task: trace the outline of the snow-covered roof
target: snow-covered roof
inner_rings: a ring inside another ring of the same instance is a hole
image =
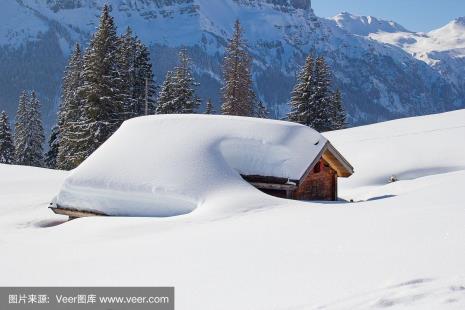
[[[158,210],[157,215],[172,215],[173,207],[179,213],[186,213],[195,205],[207,197],[210,190],[217,187],[233,188],[237,184],[244,183],[240,175],[252,175],[269,176],[299,180],[327,145],[327,139],[311,128],[297,124],[281,121],[240,117],[197,115],[164,115],[137,118],[125,122],[115,134],[67,177],[58,197],[59,206],[96,210],[111,214],[120,214],[125,207],[137,204],[140,211],[150,209],[155,200],[165,208],[166,212]],[[141,211],[141,215],[147,214]]]

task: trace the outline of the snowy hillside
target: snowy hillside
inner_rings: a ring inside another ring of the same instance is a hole
[[[342,89],[351,124],[363,124],[401,117],[446,111],[465,106],[461,100],[465,87],[453,85],[445,72],[420,59],[414,57],[402,48],[368,38],[370,33],[381,31],[396,33],[407,31],[400,25],[371,18],[355,18],[343,13],[336,21],[317,17],[311,8],[309,0],[278,1],[266,0],[221,0],[217,1],[197,0],[94,0],[72,1],[6,0],[8,9],[0,11],[0,58],[9,60],[0,64],[0,107],[14,113],[18,94],[22,88],[36,88],[44,102],[48,126],[52,124],[59,93],[60,78],[71,46],[77,41],[87,44],[90,34],[94,31],[102,5],[108,1],[112,7],[112,13],[121,31],[130,25],[144,42],[150,46],[157,80],[161,82],[167,70],[171,69],[176,60],[176,50],[182,46],[187,47],[194,61],[196,75],[201,84],[199,93],[203,99],[211,97],[216,105],[220,104],[219,91],[221,84],[221,65],[226,39],[230,36],[234,19],[239,18],[243,24],[254,61],[254,78],[257,91],[275,118],[282,117],[288,110],[287,104],[297,71],[307,53],[312,52],[325,55],[335,72],[335,84]]]
[[[465,218],[463,199],[463,189],[465,185],[465,148],[460,140],[465,136],[465,109],[455,112],[400,120],[325,134],[355,167],[356,174],[340,185],[342,198],[355,199],[355,203],[307,203],[282,200],[270,197],[250,209],[243,205],[240,196],[225,192],[217,197],[219,203],[204,210],[172,218],[87,218],[64,223],[65,219],[51,213],[47,208],[49,200],[58,190],[67,173],[30,168],[0,165],[0,285],[47,285],[176,286],[176,309],[280,309],[415,309],[463,309],[465,305]],[[237,208],[221,209],[224,198],[236,203]],[[391,175],[397,175],[399,182],[387,183]]]

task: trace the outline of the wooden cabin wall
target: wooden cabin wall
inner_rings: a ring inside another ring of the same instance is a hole
[[[313,200],[332,201],[337,200],[337,175],[336,171],[331,168],[324,160],[320,160],[320,161],[317,165],[317,169],[315,169],[299,184],[299,188],[294,192],[294,199],[301,200]]]

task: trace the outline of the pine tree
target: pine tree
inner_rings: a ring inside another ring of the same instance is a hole
[[[129,119],[138,116],[136,109],[137,108],[135,100],[135,40],[131,29],[129,26],[126,31],[118,41],[118,48],[116,53],[118,69],[120,79],[119,81],[120,99],[123,103],[124,113],[123,119]]]
[[[315,63],[311,54],[307,58],[305,63],[298,75],[296,84],[292,92],[290,103],[290,112],[288,115],[288,120],[294,122],[312,127],[314,125],[313,118],[315,111],[315,80],[314,71]]]
[[[21,165],[29,165],[29,158],[27,157],[29,149],[29,132],[28,128],[29,124],[29,99],[26,91],[23,91],[20,96],[16,115],[15,128],[15,163]]]
[[[12,164],[14,161],[14,145],[11,131],[7,113],[3,110],[0,116],[0,163],[5,164]]]
[[[87,153],[81,146],[80,138],[87,136],[86,124],[83,123],[83,118],[82,99],[78,91],[82,84],[81,74],[82,70],[82,58],[80,46],[77,44],[66,68],[63,80],[61,102],[58,114],[58,151],[56,163],[56,167],[59,169],[69,170],[74,168],[85,158]]]
[[[345,123],[345,115],[342,108],[340,93],[333,94],[330,90],[331,82],[331,74],[330,70],[322,56],[318,57],[316,62],[310,54],[306,60],[305,64],[301,70],[291,96],[290,106],[291,110],[288,116],[288,120],[309,126],[320,132],[333,130],[339,128]]]
[[[246,43],[243,37],[243,31],[238,19],[234,26],[234,32],[232,38],[229,40],[224,61],[223,73],[224,77],[224,85],[222,89],[223,97],[222,113],[225,115],[252,116],[254,112],[255,94],[252,87],[251,67],[252,61],[247,49]]]
[[[201,103],[195,93],[195,87],[199,85],[194,80],[190,66],[190,60],[185,50],[181,50],[179,54],[179,65],[172,71],[168,72],[159,95],[156,111],[157,114],[188,114],[195,113]]]
[[[333,113],[332,120],[332,126],[331,130],[338,130],[346,128],[347,125],[346,120],[346,115],[342,102],[342,97],[341,93],[339,89],[337,89],[334,93],[332,97],[331,103],[332,115]]]
[[[20,165],[43,167],[43,144],[45,139],[44,136],[40,110],[40,103],[34,90],[29,98],[26,92],[23,92],[20,97],[16,118],[15,133],[15,162]]]
[[[120,88],[122,99],[124,103],[124,109],[125,119],[141,116],[154,113],[156,87],[150,59],[150,53],[148,48],[133,34],[132,30],[129,26],[126,31],[119,40],[117,56],[121,83]]]
[[[117,53],[119,40],[116,33],[116,28],[114,21],[109,12],[110,9],[107,3],[103,8],[102,13],[97,31],[93,36],[89,46],[83,58],[82,85],[78,90],[82,101],[83,116],[80,126],[79,148],[78,153],[83,156],[75,163],[78,164],[87,157],[109,138],[118,128],[124,120],[124,97],[121,88],[121,78],[118,69],[118,64]]]
[[[143,44],[141,40],[136,39],[135,44],[135,82],[134,87],[135,111],[134,115],[138,116],[154,114],[155,111],[157,87],[154,78],[153,70],[148,47]]]
[[[175,105],[181,108],[181,113],[186,114],[191,114],[196,112],[200,105],[200,99],[196,96],[195,89],[198,85],[194,80],[191,68],[191,61],[188,55],[186,50],[181,50],[179,54],[179,65],[175,68],[174,72],[175,84]]]
[[[173,114],[177,113],[178,109],[174,104],[175,90],[175,80],[173,71],[168,71],[166,75],[159,94],[156,110],[156,114]]]
[[[29,165],[38,167],[42,167],[44,164],[43,147],[45,140],[44,131],[42,122],[41,111],[41,105],[35,91],[31,91],[30,104],[29,112],[30,112],[29,120],[30,138],[31,136],[30,145],[30,155],[31,161]]]
[[[315,65],[315,110],[313,116],[312,127],[316,130],[320,132],[328,131],[332,130],[333,117],[332,108],[332,95],[330,91],[331,81],[331,75],[330,70],[325,61],[324,57],[321,56],[317,58]]]
[[[49,144],[49,149],[47,153],[45,155],[45,166],[48,168],[52,169],[56,169],[57,165],[57,161],[59,149],[60,136],[59,135],[59,129],[58,125],[57,125],[52,128],[52,130],[50,136],[48,146]]]
[[[209,115],[216,114],[216,112],[214,108],[213,104],[210,98],[209,98],[206,103],[206,107],[205,114]]]

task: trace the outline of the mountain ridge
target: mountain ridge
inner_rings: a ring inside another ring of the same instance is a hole
[[[334,71],[335,86],[342,89],[351,125],[359,125],[408,116],[440,112],[464,107],[460,99],[464,92],[465,86],[452,82],[453,78],[445,74],[437,65],[415,56],[405,45],[397,44],[387,37],[408,34],[407,40],[417,40],[420,34],[409,32],[399,24],[370,17],[359,17],[357,23],[358,31],[333,19],[318,18],[314,13],[309,0],[223,0],[219,1],[197,0],[110,0],[112,12],[121,33],[129,25],[150,48],[157,80],[160,84],[165,74],[176,62],[176,52],[182,47],[187,48],[193,60],[196,76],[200,83],[199,94],[204,100],[210,96],[218,108],[220,103],[221,65],[224,49],[235,19],[239,17],[244,27],[251,54],[254,58],[254,80],[258,96],[264,101],[275,118],[282,118],[287,111],[287,102],[299,67],[308,53],[323,54]],[[47,128],[53,123],[59,97],[59,88],[62,72],[71,48],[76,41],[86,45],[91,34],[95,30],[101,8],[106,1],[100,0],[9,0],[7,12],[0,15],[8,14],[0,26],[0,34],[11,34],[0,41],[0,59],[8,59],[16,68],[0,63],[0,70],[5,77],[0,83],[0,108],[5,108],[13,114],[20,89],[36,89],[43,100]],[[39,71],[50,78],[39,80],[35,77]],[[25,67],[25,63],[33,67],[33,71]]]

